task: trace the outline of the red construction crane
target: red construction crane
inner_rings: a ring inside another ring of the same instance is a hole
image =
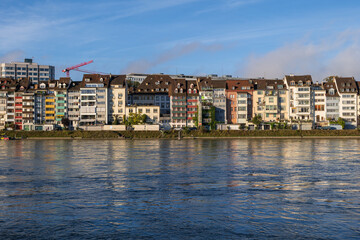
[[[79,69],[79,67],[87,65],[94,62],[92,61],[94,60],[90,60],[90,61],[78,64],[74,66],[66,68],[67,69],[62,70],[62,72],[66,73],[66,76],[69,77],[69,74],[70,70],[74,70],[87,73],[93,74],[97,74],[108,75],[108,73],[104,73],[100,72],[92,71],[87,70]]]
[[[82,66],[87,65],[93,62],[93,60],[90,61],[78,64],[74,66],[66,68],[67,69],[62,70],[62,72],[66,73],[67,77],[69,77],[69,73],[71,69],[72,70],[77,69],[77,68]]]

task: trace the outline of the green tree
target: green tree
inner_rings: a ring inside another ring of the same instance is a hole
[[[194,118],[193,116],[193,121],[196,127],[198,128],[199,123],[198,116],[198,111],[196,111]]]
[[[251,122],[253,122],[256,126],[258,128],[262,122],[262,118],[261,115],[256,115],[252,118]]]
[[[112,125],[118,125],[119,123],[117,116],[115,116],[114,118],[114,122],[113,120]]]
[[[339,77],[337,76],[329,76],[325,78],[324,77],[323,81],[328,82],[332,82],[334,77]]]
[[[69,128],[70,124],[70,120],[68,118],[64,117],[61,119],[61,123],[64,125],[65,129]]]
[[[211,116],[210,114],[211,119],[210,126],[211,130],[215,130],[216,128],[216,120],[215,116],[216,112],[215,110],[215,106],[211,106],[210,112]]]
[[[329,123],[333,124],[337,124],[342,126],[342,129],[346,128],[345,127],[346,122],[345,121],[343,118],[339,117],[337,121],[332,121]]]

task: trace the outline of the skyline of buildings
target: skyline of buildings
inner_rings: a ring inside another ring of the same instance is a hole
[[[81,82],[76,82],[66,77],[56,80],[40,81],[34,84],[27,78],[0,78],[0,128],[12,126],[16,129],[33,130],[43,128],[39,126],[63,125],[62,119],[67,118],[73,129],[108,125],[116,121],[121,124],[133,114],[146,114],[146,123],[157,124],[164,129],[203,126],[214,128],[216,124],[235,125],[243,127],[253,125],[250,120],[258,114],[264,122],[304,121],[313,123],[313,126],[328,123],[329,119],[336,120],[340,117],[344,119],[349,127],[358,127],[360,112],[360,105],[359,83],[352,77],[333,77],[322,83],[314,83],[310,75],[287,75],[282,79],[243,79],[211,77],[195,77],[159,74],[149,75],[140,83],[129,82],[127,75],[114,75],[84,74]]]

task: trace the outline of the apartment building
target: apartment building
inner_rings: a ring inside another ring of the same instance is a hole
[[[196,127],[196,120],[197,122],[200,127],[203,123],[200,117],[198,116],[203,116],[203,113],[202,108],[198,106],[200,106],[199,97],[199,92],[197,82],[194,80],[186,80],[186,94],[185,92],[186,100],[186,126],[189,127]],[[203,107],[203,108],[209,110],[208,106]],[[204,113],[205,114],[210,114],[208,113]]]
[[[226,102],[227,124],[245,124],[253,117],[252,110],[252,97],[254,89],[254,85],[252,80],[239,80],[226,80],[227,87],[226,92]]]
[[[197,77],[197,83],[199,90],[199,99],[202,106],[207,105],[215,107],[214,117],[215,121],[219,123],[225,123],[226,117],[226,80],[213,80],[209,77]],[[212,116],[208,116],[208,119],[203,119],[204,122],[209,122],[211,117]]]
[[[111,75],[89,74],[84,74],[83,79],[80,86],[80,99],[81,103],[80,112],[80,126],[93,125],[103,125],[109,123],[108,112],[109,107],[108,92]]]
[[[126,75],[121,75],[117,76],[114,76],[110,83],[109,96],[110,105],[109,110],[109,121],[112,122],[116,119],[120,122],[122,122],[123,118],[126,114],[126,110],[128,95],[127,87],[126,82]]]
[[[55,123],[56,101],[55,91],[56,85],[56,81],[54,80],[48,80],[50,81],[40,82],[40,86],[46,88],[47,88],[47,92],[45,96],[45,123],[48,124],[55,124],[56,122]]]
[[[34,129],[30,126],[33,126],[35,123],[36,118],[35,109],[35,97],[36,95],[33,89],[29,89],[29,90],[23,93],[22,99],[23,125],[23,130],[31,130]]]
[[[148,75],[137,88],[132,91],[129,100],[129,104],[148,105],[156,105],[160,107],[161,114],[170,114],[170,106],[169,87],[173,79],[168,75]]]
[[[257,79],[253,80],[254,84],[253,101],[253,115],[260,115],[263,121],[278,121],[287,120],[288,116],[287,101],[289,92],[286,85],[282,80],[276,79]]]
[[[31,83],[37,83],[40,81],[47,81],[55,78],[55,68],[54,66],[46,65],[42,65],[35,63],[34,64],[32,59],[25,59],[24,62],[22,62],[0,63],[0,77],[11,77],[15,79],[27,78],[29,79]]]
[[[4,129],[7,119],[7,104],[8,90],[12,81],[12,79],[10,78],[0,78],[0,129]]]
[[[67,96],[67,102],[68,100],[67,106],[67,110],[68,118],[70,122],[70,127],[74,129],[75,129],[79,126],[80,116],[80,88],[81,82],[76,82],[72,81],[68,89]]]
[[[314,121],[314,113],[315,115],[314,106],[314,92],[312,88],[313,83],[311,75],[287,75],[283,78],[287,88],[289,91],[289,96],[287,104],[288,114],[289,114],[289,118],[293,120],[297,120]]]
[[[340,98],[339,101],[339,117],[343,118],[347,123],[352,125],[357,126],[358,114],[357,104],[358,98],[358,89],[357,84],[354,78],[355,77],[333,77],[333,81],[335,82],[337,92],[338,92]]]
[[[314,97],[314,101],[315,101],[314,105],[315,117],[315,122],[318,123],[323,123],[327,122],[326,105],[326,101],[327,99],[326,94],[326,90],[323,86],[323,84],[320,84],[318,83],[313,85]]]
[[[170,106],[171,110],[170,113],[171,119],[170,126],[174,128],[195,127],[196,123],[196,118],[198,114],[198,100],[199,96],[197,87],[196,86],[196,81],[188,81],[184,79],[173,79],[169,87],[170,101]]]
[[[68,116],[67,112],[68,108],[67,104],[68,100],[67,92],[71,82],[71,79],[68,77],[63,77],[56,81],[56,87],[54,88],[55,100],[55,120],[57,124],[61,124],[63,118],[67,118]]]
[[[326,119],[329,120],[334,120],[332,121],[338,120],[339,116],[339,107],[340,97],[337,91],[336,87],[335,82],[331,81],[330,82],[326,82],[322,84],[324,89],[326,92],[326,108],[325,106],[326,114]]]

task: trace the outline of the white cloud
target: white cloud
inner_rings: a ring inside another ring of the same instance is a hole
[[[281,47],[271,51],[263,55],[251,55],[243,60],[243,64],[239,69],[238,74],[247,77],[282,77],[286,74],[312,74],[314,81],[320,81],[327,76],[332,75],[351,76],[360,77],[360,68],[358,64],[360,57],[359,31],[347,31],[335,36],[329,36],[317,42],[307,41],[303,40],[287,44]]]
[[[217,51],[221,50],[224,47],[220,44],[209,44],[209,45],[198,42],[194,42],[190,43],[181,45],[177,45],[165,51],[157,56],[153,59],[140,59],[129,63],[122,71],[124,73],[135,73],[142,72],[142,73],[146,72],[152,68],[156,66],[172,60],[178,58],[182,56],[198,50],[202,50],[210,52]]]

